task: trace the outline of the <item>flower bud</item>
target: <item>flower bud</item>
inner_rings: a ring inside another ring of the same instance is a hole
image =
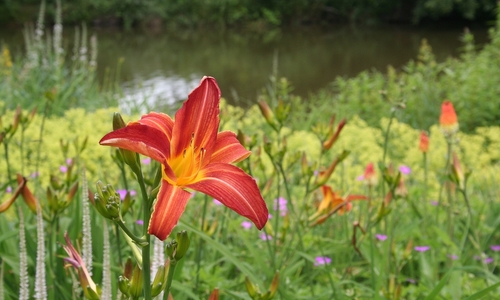
[[[151,285],[151,291],[152,297],[155,297],[160,294],[163,289],[164,289],[166,285],[167,275],[167,271],[164,265],[161,265],[158,269],[152,284]]]
[[[258,105],[260,109],[262,114],[267,122],[271,127],[277,131],[278,129],[278,123],[275,116],[273,112],[265,100],[262,99],[258,101]]]
[[[174,259],[178,261],[179,260],[184,256],[189,248],[190,244],[190,240],[188,234],[185,230],[181,230],[183,231],[178,232],[176,236],[177,246],[177,248],[174,255]]]
[[[318,187],[325,184],[331,176],[335,169],[337,165],[341,162],[349,155],[350,151],[348,151],[344,150],[334,161],[329,167],[329,168],[324,171],[320,172],[318,176],[318,180],[316,184],[316,187]]]
[[[279,283],[279,271],[276,271],[275,275],[270,286],[269,292],[270,290],[269,299],[272,299],[276,293],[278,289]]]
[[[96,208],[100,214],[106,218],[110,219],[114,221],[121,219],[120,212],[120,204],[121,200],[119,195],[111,185],[104,185],[100,180],[96,184],[97,192],[94,198],[94,203]]]
[[[130,294],[133,298],[137,298],[141,296],[143,291],[143,287],[142,270],[138,267],[140,266],[136,265],[133,271],[131,280],[130,281],[130,286],[129,290]]]
[[[219,300],[219,290],[216,288],[215,288],[210,295],[208,299],[209,300]]]
[[[251,282],[249,278],[247,276],[245,279],[245,285],[247,290],[248,296],[249,294],[250,298],[255,299],[255,297],[259,294],[260,294],[257,286]]]
[[[129,293],[130,285],[130,280],[124,276],[122,275],[120,275],[118,279],[118,287],[119,289],[125,296],[130,297],[130,291]]]
[[[168,243],[167,244],[165,250],[166,253],[171,260],[174,261],[174,258],[176,254],[177,248],[177,240],[176,242],[175,240]]]

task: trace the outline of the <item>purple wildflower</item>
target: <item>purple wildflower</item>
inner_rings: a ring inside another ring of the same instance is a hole
[[[267,233],[262,232],[260,235],[260,239],[264,240],[262,241],[272,240],[272,236],[270,235],[265,234]]]
[[[248,221],[243,221],[241,224],[241,226],[245,229],[250,229],[252,227],[252,223]]]
[[[285,216],[287,212],[287,201],[285,198],[281,197],[277,198],[279,199],[274,199],[274,210],[276,211],[280,211],[280,215],[283,216]]]
[[[71,158],[67,158],[66,160],[66,164],[69,165],[71,165],[73,161]]]
[[[452,260],[457,260],[459,257],[457,255],[453,254],[448,254],[447,256]]]
[[[146,165],[152,164],[151,163],[151,158],[148,157],[143,159],[142,158],[141,162]]]
[[[376,234],[375,237],[380,241],[385,241],[387,239],[387,235],[380,234]]]
[[[361,175],[357,177],[356,180],[359,181],[363,181],[364,179],[364,175]]]
[[[399,168],[399,170],[402,174],[407,175],[409,175],[411,173],[411,169],[410,167],[405,165],[401,165]]]
[[[215,199],[213,199],[213,203],[218,206],[222,205],[222,204],[219,200]]]
[[[144,225],[144,221],[140,219],[139,218],[136,222],[136,224],[140,225]]]
[[[36,178],[39,177],[40,173],[41,172],[36,171],[38,172],[34,172],[30,174],[31,179],[32,178]]]
[[[492,257],[488,257],[483,260],[483,261],[485,264],[489,264],[494,262],[494,259]]]
[[[493,251],[500,251],[500,245],[494,245],[490,246],[490,249]]]
[[[60,166],[59,168],[62,173],[66,173],[68,170],[67,166]]]
[[[439,202],[434,200],[432,200],[431,199],[430,204],[434,206],[438,206],[439,204]]]
[[[330,258],[326,256],[319,256],[315,258],[315,261],[314,266],[326,265],[331,263],[331,258]]]
[[[130,190],[129,192],[130,196],[136,196],[137,194],[138,193],[134,190]]]
[[[414,247],[414,250],[420,252],[425,252],[429,250],[430,248],[430,246],[418,246]]]
[[[6,193],[12,193],[12,187],[11,186],[7,186],[6,191]]]

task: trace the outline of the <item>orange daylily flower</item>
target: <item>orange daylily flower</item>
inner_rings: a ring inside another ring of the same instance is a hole
[[[15,201],[20,194],[26,203],[32,212],[33,211],[36,215],[37,200],[34,196],[29,189],[27,185],[27,179],[19,174],[17,174],[17,178],[18,186],[12,195],[10,199],[0,204],[0,213],[6,211]]]
[[[420,137],[419,148],[423,153],[427,153],[429,148],[429,137],[427,133],[425,131],[421,131]]]
[[[456,113],[455,112],[452,102],[448,100],[445,100],[442,104],[441,108],[440,123],[441,129],[445,134],[449,135],[453,134],[457,132],[459,128],[459,125]]]
[[[333,191],[331,187],[327,185],[323,185],[321,188],[323,195],[323,199],[318,207],[317,212],[310,217],[309,220],[314,222],[310,225],[317,225],[323,223],[329,217],[335,213],[342,215],[352,209],[352,205],[351,201],[360,200],[365,200],[369,199],[365,196],[359,195],[350,195],[344,198],[338,194]]]
[[[237,213],[249,219],[261,230],[268,220],[268,210],[254,179],[232,163],[238,162],[248,157],[251,153],[242,146],[233,132],[225,131],[218,133],[220,90],[214,78],[204,76],[199,86],[192,91],[187,100],[177,112],[174,120],[165,114],[152,112],[143,116],[139,121],[131,122],[125,127],[109,133],[100,140],[101,145],[113,146],[143,154],[162,164],[162,177],[160,190],[154,204],[148,232],[162,240],[166,239],[179,220],[191,195],[186,189],[192,189],[206,194],[216,199]]]
[[[363,175],[363,179],[366,183],[367,185],[372,187],[377,185],[378,183],[378,179],[375,172],[374,165],[374,164],[370,162],[366,167],[365,171]]]

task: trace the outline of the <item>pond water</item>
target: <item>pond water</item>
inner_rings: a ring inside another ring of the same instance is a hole
[[[278,76],[288,78],[295,88],[294,93],[304,96],[326,86],[338,76],[353,76],[364,70],[371,69],[385,71],[389,64],[398,69],[416,56],[422,39],[427,39],[439,61],[458,54],[461,44],[460,39],[464,28],[417,28],[409,26],[357,27],[340,25],[329,29],[310,28],[289,30],[271,30],[261,34],[230,31],[184,31],[180,32],[150,31],[137,31],[99,30],[90,28],[88,32],[97,34],[99,46],[98,70],[101,81],[106,68],[116,70],[119,58],[123,58],[120,75],[120,83],[124,91],[121,105],[125,108],[143,103],[142,107],[160,107],[185,99],[187,95],[199,82],[202,76],[210,75],[216,78],[221,88],[223,96],[231,103],[244,106],[254,102],[259,91],[266,86],[273,71],[273,61],[277,61]],[[488,41],[486,28],[472,30],[478,46]],[[8,39],[17,34],[22,45],[22,33],[2,31],[0,39]],[[64,28],[69,41],[73,36]]]

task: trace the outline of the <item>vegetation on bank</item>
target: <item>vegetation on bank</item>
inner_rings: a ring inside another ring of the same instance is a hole
[[[178,27],[242,27],[259,28],[269,26],[318,24],[326,24],[334,21],[365,22],[371,23],[384,22],[395,22],[418,23],[424,20],[476,20],[484,22],[494,17],[495,0],[468,0],[464,1],[420,0],[415,1],[393,0],[370,1],[320,0],[293,0],[289,1],[279,0],[262,1],[244,0],[207,1],[201,0],[176,0],[172,1],[154,0],[137,1],[133,0],[117,0],[45,1],[48,8],[49,16],[55,14],[56,2],[61,1],[65,22],[76,24],[83,22],[100,26],[121,26],[128,28],[140,25]],[[0,5],[0,22],[4,24],[13,23],[21,24],[33,20],[38,12],[39,0],[24,0],[20,1],[3,1]]]

